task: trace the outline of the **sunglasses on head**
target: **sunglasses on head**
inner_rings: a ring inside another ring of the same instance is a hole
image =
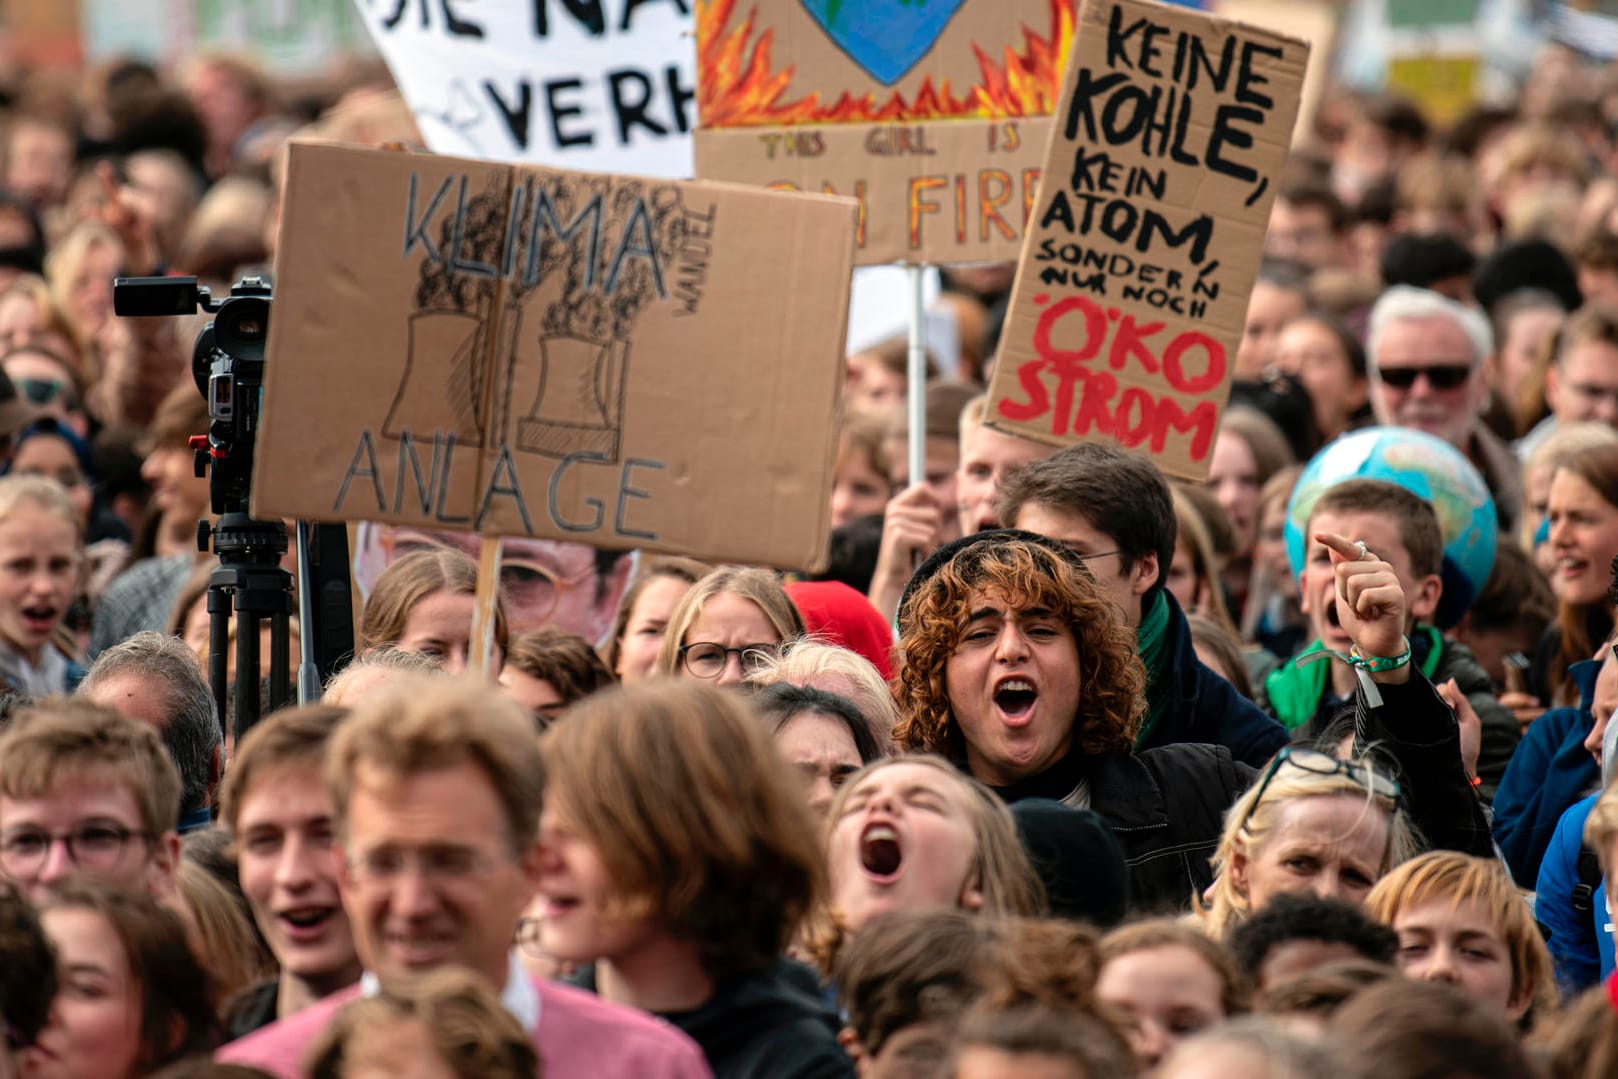
[[[1469,364],[1443,364],[1441,365],[1383,368],[1378,370],[1378,376],[1384,384],[1399,389],[1410,389],[1419,377],[1424,375],[1432,388],[1442,390],[1456,389],[1465,383],[1472,373],[1473,367]]]

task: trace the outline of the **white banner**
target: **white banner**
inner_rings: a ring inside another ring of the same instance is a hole
[[[574,169],[682,178],[692,176],[691,130],[696,124],[695,43],[688,0],[354,0],[416,118],[432,151],[504,162],[529,162]]]

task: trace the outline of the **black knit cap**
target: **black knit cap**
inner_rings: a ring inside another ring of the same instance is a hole
[[[1087,922],[1106,930],[1122,921],[1128,909],[1129,884],[1124,855],[1108,824],[1097,814],[1048,799],[1031,798],[1018,801],[1010,807],[1020,841],[1046,892],[1051,916]]]
[[[1058,555],[1082,572],[1090,573],[1083,560],[1065,544],[1040,534],[1020,529],[992,529],[961,537],[938,548],[915,571],[903,591],[898,608],[898,627],[901,637],[906,630],[906,606],[913,595],[945,565],[964,553],[981,545],[1006,543],[1015,540],[1025,541],[1042,547]]]
[[[1527,287],[1550,292],[1557,297],[1569,312],[1581,306],[1583,298],[1578,286],[1576,269],[1564,253],[1554,245],[1544,240],[1528,240],[1500,247],[1485,259],[1478,268],[1474,280],[1474,294],[1479,303],[1492,314],[1494,306],[1507,295]]]

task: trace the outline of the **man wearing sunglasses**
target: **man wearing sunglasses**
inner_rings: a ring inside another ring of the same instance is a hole
[[[1386,290],[1371,311],[1367,339],[1371,405],[1379,424],[1412,428],[1442,438],[1463,452],[1481,472],[1494,497],[1502,529],[1514,533],[1522,502],[1520,467],[1512,451],[1479,420],[1489,394],[1483,366],[1493,351],[1493,334],[1483,313],[1432,291],[1408,286],[1395,286]]]

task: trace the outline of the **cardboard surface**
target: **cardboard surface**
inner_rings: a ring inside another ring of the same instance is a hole
[[[1049,442],[1114,441],[1150,454],[1169,475],[1201,480],[1206,474],[1281,166],[1291,137],[1308,55],[1306,43],[1192,11],[1134,0],[1086,0],[1080,12],[1077,44],[1067,70],[1028,245],[1020,264],[996,368],[987,417],[991,426]]]
[[[255,514],[316,519],[360,519],[686,553],[702,558],[810,569],[825,559],[855,211],[850,200],[784,195],[727,185],[571,173],[431,156],[297,144],[291,152],[253,490]]]
[[[861,265],[897,261],[943,264],[1014,259],[1022,241],[1065,57],[1072,43],[1075,0],[696,0],[699,126],[696,136],[697,175],[766,186],[854,196],[863,206],[856,258]]]
[[[1218,0],[1212,10],[1220,16],[1302,40],[1311,46],[1294,135],[1294,146],[1311,139],[1322,96],[1330,79],[1330,71],[1341,5],[1335,0]]]

